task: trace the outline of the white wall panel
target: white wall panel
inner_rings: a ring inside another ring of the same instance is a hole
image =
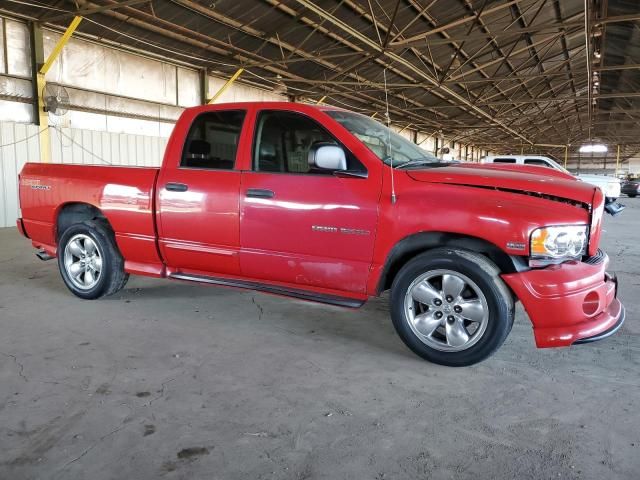
[[[37,161],[39,157],[39,148],[38,127],[34,125],[22,124],[10,122],[0,122],[0,227],[13,226],[18,215],[17,182],[17,175],[25,163],[32,158]]]
[[[160,166],[167,138],[66,128],[50,129],[51,157],[53,163],[78,164],[105,164],[135,166]],[[26,162],[38,162],[40,158],[38,127],[34,125],[9,122],[0,122],[0,227],[13,227],[18,216],[18,187],[17,176]]]
[[[273,92],[256,88],[237,82],[231,85],[216,101],[217,104],[222,103],[257,101],[287,101],[286,95],[280,95]],[[223,87],[227,79],[208,76],[208,86],[209,96],[213,96]]]

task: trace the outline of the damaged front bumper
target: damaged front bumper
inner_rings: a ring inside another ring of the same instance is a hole
[[[536,344],[539,348],[567,346],[574,344],[591,342],[605,338],[616,332],[624,322],[625,314],[624,307],[617,297],[617,280],[615,276],[605,272],[609,262],[608,256],[600,250],[593,261],[581,262],[573,261],[538,269],[501,276],[523,304],[533,325]]]

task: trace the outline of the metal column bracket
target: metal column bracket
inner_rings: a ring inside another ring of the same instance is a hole
[[[38,118],[40,129],[39,137],[40,141],[40,160],[44,163],[51,163],[51,148],[48,119],[48,115],[45,109],[43,94],[46,84],[45,76],[58,57],[64,47],[82,20],[82,16],[75,16],[73,20],[55,46],[53,50],[39,69],[37,74],[38,110]],[[39,51],[42,56],[42,45],[36,46],[36,51]],[[41,41],[41,35],[38,40]]]
[[[239,68],[229,80],[209,99],[208,104],[213,104],[233,83],[237,80],[244,70],[244,68]]]

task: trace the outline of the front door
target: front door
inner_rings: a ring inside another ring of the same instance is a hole
[[[377,224],[380,180],[366,176],[364,166],[345,149],[349,170],[362,172],[362,177],[338,177],[331,171],[317,169],[308,162],[310,146],[318,142],[330,142],[344,147],[317,122],[306,115],[282,110],[267,110],[257,113],[251,171],[243,172],[241,192],[240,261],[242,273],[245,277],[278,281],[310,288],[327,289],[349,293],[364,293],[372,259]]]
[[[239,274],[239,193],[241,174],[235,167],[246,112],[242,110],[204,111],[193,118],[182,151],[176,159],[167,158],[157,183],[158,193],[157,197],[159,241],[161,252],[169,268],[175,272],[209,274]]]

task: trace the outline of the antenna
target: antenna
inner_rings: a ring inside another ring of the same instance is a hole
[[[397,199],[395,191],[394,174],[393,159],[393,155],[391,145],[390,117],[389,112],[388,93],[387,88],[386,71],[386,67],[383,71],[384,80],[385,100],[386,111],[385,114],[388,131],[388,148],[390,161],[391,173],[391,203],[395,204]]]

